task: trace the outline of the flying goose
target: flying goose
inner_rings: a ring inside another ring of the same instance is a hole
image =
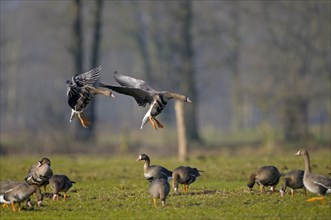
[[[49,182],[50,177],[53,175],[53,172],[51,168],[51,163],[49,159],[47,158],[43,158],[36,164],[32,165],[25,179],[26,182],[32,185],[36,185],[40,187],[44,186],[46,190],[46,186]]]
[[[143,167],[144,169],[144,176],[147,180],[151,181],[158,178],[164,178],[165,175],[167,177],[167,179],[171,179],[172,175],[172,172],[165,168],[161,166],[157,165],[150,165],[150,159],[146,154],[142,154],[138,157],[137,161],[144,160],[145,162]]]
[[[0,195],[0,203],[2,203],[11,204],[12,210],[16,212],[15,204],[18,203],[19,205],[18,210],[19,212],[21,208],[20,205],[23,201],[28,200],[33,193],[36,193],[37,202],[37,206],[39,207],[42,201],[42,195],[40,189],[37,185],[31,185],[26,182],[23,182],[8,190],[4,193]]]
[[[200,172],[204,172],[196,168],[192,168],[188,166],[179,166],[181,167],[177,167],[173,172],[172,177],[174,191],[177,192],[178,190],[178,184],[183,184],[184,186],[184,192],[188,192],[189,185],[193,183],[200,175]]]
[[[68,103],[72,110],[70,119],[70,123],[77,115],[83,127],[86,128],[90,125],[89,119],[85,116],[84,111],[85,109],[92,100],[95,94],[102,94],[106,96],[113,97],[112,91],[108,89],[98,88],[97,83],[100,77],[101,66],[84,73],[74,75],[71,80],[66,80],[66,84],[68,88],[67,91]]]
[[[53,175],[49,180],[49,184],[52,190],[53,194],[53,200],[58,200],[59,194],[59,192],[64,192],[64,199],[68,198],[67,197],[67,191],[71,188],[73,183],[77,183],[73,181],[72,181],[65,175],[55,174],[57,175]]]
[[[309,202],[320,200],[322,201],[322,204],[325,204],[325,195],[331,193],[331,178],[321,175],[312,173],[311,171],[310,160],[308,150],[304,149],[300,149],[295,155],[297,156],[301,155],[304,159],[304,170],[303,183],[306,189],[311,192],[320,196],[321,197],[314,197],[307,200]]]
[[[283,197],[285,193],[287,187],[289,187],[291,192],[291,197],[295,196],[294,195],[294,190],[297,189],[303,188],[306,196],[306,190],[304,186],[303,181],[304,171],[302,170],[294,170],[290,171],[285,174],[284,175],[283,180],[283,184],[281,185],[280,192],[281,196]]]
[[[264,192],[266,186],[270,186],[270,189],[273,193],[275,190],[276,185],[279,183],[280,175],[280,173],[276,167],[274,166],[263,166],[255,172],[250,175],[249,181],[247,185],[251,191],[253,187],[256,182],[260,187],[261,192]]]
[[[120,74],[115,71],[114,74],[114,78],[121,86],[112,86],[102,85],[102,87],[105,87],[117,92],[120,93],[131,96],[135,99],[138,105],[145,107],[148,103],[150,107],[147,112],[143,118],[142,123],[140,129],[142,129],[144,125],[148,122],[148,118],[155,131],[157,128],[153,120],[154,120],[159,128],[165,127],[156,119],[156,116],[160,114],[170,99],[177,99],[185,102],[192,103],[189,97],[176,93],[164,91],[157,91],[148,85],[145,81],[124,75]]]

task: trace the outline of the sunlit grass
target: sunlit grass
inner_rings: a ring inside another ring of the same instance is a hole
[[[1,219],[254,219],[258,218],[267,219],[330,219],[331,213],[331,198],[328,194],[325,207],[319,202],[308,203],[304,200],[314,195],[309,193],[306,198],[302,190],[298,190],[292,199],[287,192],[284,198],[280,197],[279,193],[260,193],[256,187],[252,192],[247,192],[246,185],[249,174],[264,165],[276,165],[282,173],[285,168],[292,169],[303,169],[303,158],[293,156],[295,152],[287,153],[279,153],[275,155],[264,155],[259,152],[234,156],[217,154],[209,156],[191,158],[186,164],[205,171],[201,177],[191,186],[187,194],[182,193],[182,186],[178,195],[171,190],[166,207],[162,207],[159,200],[157,209],[153,207],[152,199],[148,192],[149,183],[143,177],[142,162],[137,162],[133,156],[97,156],[75,155],[71,156],[47,155],[51,159],[53,172],[67,175],[73,180],[77,182],[68,193],[69,198],[65,202],[62,198],[58,201],[53,201],[46,196],[41,207],[25,208],[20,212],[14,212],[10,209],[1,209]],[[0,180],[23,180],[31,164],[45,155],[38,156],[11,156],[1,157]],[[330,148],[311,151],[311,158],[314,172],[327,175],[331,171]],[[159,164],[171,169],[184,164],[179,162],[174,158],[162,158],[150,155],[153,164]],[[48,186],[47,192],[51,191]],[[31,200],[35,201],[34,195]]]

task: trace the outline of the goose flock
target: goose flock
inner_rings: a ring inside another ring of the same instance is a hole
[[[41,191],[40,187],[44,187],[46,192],[46,186],[49,184],[52,190],[54,200],[58,199],[58,192],[64,192],[64,199],[66,199],[66,193],[71,187],[74,182],[69,179],[66,175],[62,175],[58,174],[53,175],[53,172],[51,168],[51,163],[50,159],[46,158],[42,158],[41,160],[31,166],[26,177],[25,177],[23,182],[17,181],[4,181],[0,182],[0,203],[3,203],[3,207],[7,207],[10,203],[13,211],[21,211],[21,203],[25,201],[28,206],[32,207],[30,196],[35,193],[37,201],[36,202],[37,207],[40,207],[44,197]],[[18,203],[18,208],[14,207]]]
[[[66,84],[68,88],[67,93],[68,101],[71,111],[70,122],[75,118],[79,119],[81,124],[84,128],[88,128],[91,124],[89,119],[85,116],[84,112],[88,105],[93,99],[95,95],[100,94],[110,97],[114,97],[113,91],[122,94],[133,97],[139,106],[145,107],[148,103],[149,108],[142,120],[140,129],[143,129],[144,125],[149,122],[154,129],[162,128],[165,126],[155,117],[161,113],[170,99],[176,99],[184,102],[191,103],[190,97],[172,92],[155,90],[144,81],[114,72],[114,79],[120,85],[109,85],[99,82],[100,74],[102,68],[100,66],[85,73],[74,75],[71,80],[67,80]],[[53,174],[51,167],[51,161],[47,158],[43,158],[35,164],[31,166],[23,182],[9,180],[0,182],[0,202],[5,207],[10,204],[13,211],[21,210],[21,204],[25,201],[28,206],[32,206],[30,196],[35,193],[37,199],[36,204],[39,208],[44,196],[39,188],[50,185],[52,192],[52,200],[58,200],[60,191],[64,193],[64,199],[67,199],[67,193],[75,182],[69,179],[66,175],[60,174]],[[170,187],[169,180],[172,180],[173,191],[178,194],[179,184],[183,185],[183,192],[187,193],[190,185],[196,181],[203,171],[193,167],[185,166],[180,166],[172,171],[160,165],[151,165],[150,159],[147,154],[139,154],[137,161],[144,161],[143,170],[144,177],[149,183],[149,191],[153,199],[153,206],[157,207],[157,199],[161,200],[163,206],[166,206],[166,199],[170,192]],[[294,155],[303,156],[304,160],[304,170],[293,170],[283,175],[283,183],[279,191],[281,196],[284,196],[287,187],[290,188],[292,198],[294,195],[294,190],[303,188],[306,195],[306,190],[319,196],[306,200],[309,202],[320,200],[325,205],[325,195],[331,193],[331,178],[323,175],[312,173],[310,163],[309,153],[307,149],[301,149]],[[260,188],[261,192],[265,192],[265,187],[270,187],[271,192],[275,191],[282,175],[275,166],[269,165],[261,167],[250,175],[247,185],[248,189],[251,191],[256,183]],[[18,208],[14,206],[18,203]]]

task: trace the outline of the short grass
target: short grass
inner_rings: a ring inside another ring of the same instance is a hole
[[[288,193],[282,199],[278,193],[260,193],[256,185],[253,192],[248,192],[246,188],[247,180],[251,172],[264,165],[275,165],[283,172],[285,167],[289,169],[303,168],[303,158],[293,156],[295,152],[266,156],[262,154],[254,155],[226,156],[216,155],[191,158],[186,164],[205,171],[199,179],[190,186],[189,193],[182,193],[182,187],[179,194],[174,194],[172,189],[167,199],[167,207],[162,207],[159,200],[158,207],[154,209],[152,199],[148,192],[149,183],[144,179],[142,170],[143,162],[136,162],[134,156],[89,156],[83,155],[65,156],[61,155],[48,156],[51,160],[54,173],[65,174],[77,182],[68,194],[69,198],[65,200],[54,201],[45,196],[41,207],[24,208],[19,212],[14,212],[10,209],[1,208],[1,219],[150,219],[331,219],[331,198],[328,194],[324,207],[320,202],[307,203],[306,199],[313,196],[310,192],[306,198],[302,190],[298,190],[292,199]],[[1,158],[0,180],[23,180],[31,164],[38,160],[40,156],[7,156]],[[310,153],[314,172],[327,175],[331,170],[330,149],[322,149]],[[159,164],[171,169],[183,164],[178,162],[175,158],[162,158],[151,155],[152,164]],[[31,200],[36,201],[33,195]],[[50,191],[49,186],[46,191]]]

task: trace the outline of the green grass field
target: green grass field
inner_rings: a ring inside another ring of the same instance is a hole
[[[192,157],[187,163],[180,163],[174,158],[163,158],[151,155],[151,164],[159,164],[172,170],[181,165],[189,165],[205,171],[199,179],[191,185],[188,193],[184,194],[181,186],[180,193],[175,194],[172,189],[167,199],[167,206],[162,208],[160,200],[157,208],[153,208],[153,202],[148,192],[149,183],[143,177],[143,162],[137,162],[135,156],[98,156],[76,155],[71,156],[55,155],[51,156],[45,155],[51,159],[54,174],[65,174],[77,182],[68,193],[69,198],[65,201],[61,199],[55,202],[46,196],[40,208],[36,207],[30,208],[25,207],[19,212],[14,212],[9,208],[1,208],[1,219],[331,219],[331,196],[328,195],[324,206],[319,202],[306,202],[307,199],[313,196],[310,192],[306,198],[302,190],[298,190],[292,199],[289,194],[289,189],[283,199],[278,193],[261,193],[255,185],[253,192],[248,192],[246,187],[248,176],[262,165],[275,165],[282,172],[286,166],[289,169],[303,169],[303,158],[294,156],[295,151],[266,156],[260,153],[235,156],[215,154],[208,156],[200,156]],[[0,180],[23,180],[30,166],[43,156],[1,156]],[[327,175],[331,172],[330,149],[320,149],[310,152],[313,172]],[[277,187],[278,190],[282,182],[282,178]],[[50,192],[49,186],[45,192]],[[35,201],[34,194],[31,199]]]

